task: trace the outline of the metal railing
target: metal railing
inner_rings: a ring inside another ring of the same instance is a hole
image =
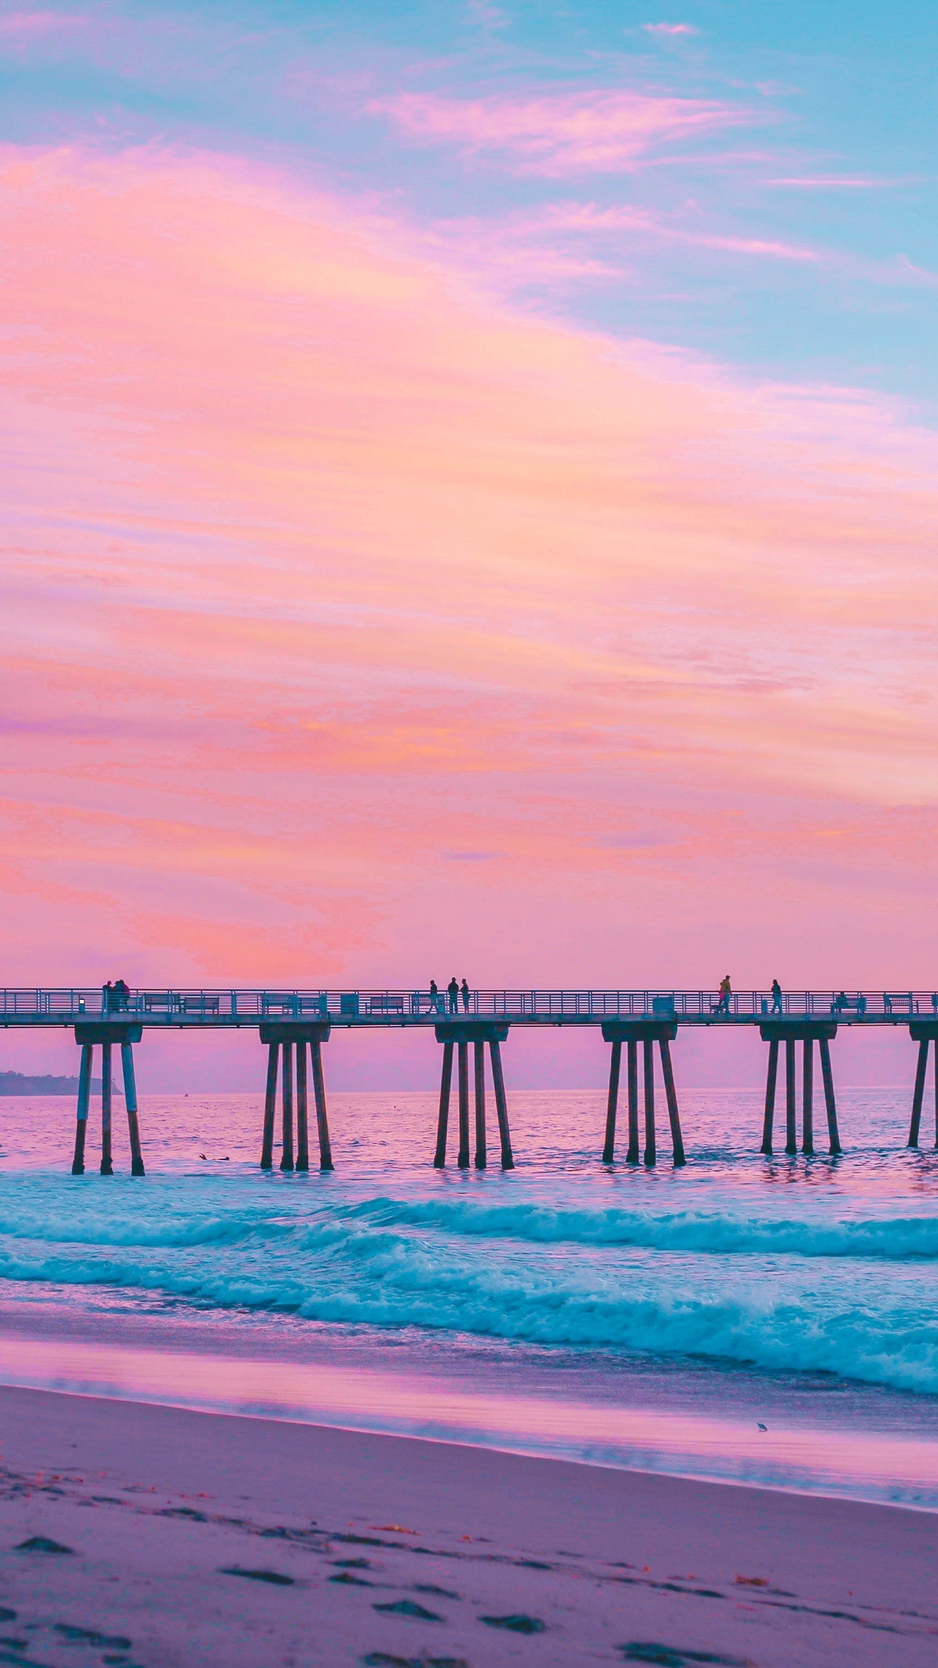
[[[454,998],[444,989],[433,1000],[426,989],[162,989],[41,988],[0,990],[0,1025],[67,1025],[104,1018],[183,1027],[252,1025],[267,1019],[328,1020],[341,1024],[409,1024],[459,1018],[503,1018],[518,1022],[597,1022],[612,1018],[674,1019],[688,1023],[758,1023],[771,1018],[834,1018],[845,1023],[905,1023],[917,1017],[938,1018],[938,991],[786,991],[774,1000],[771,991],[738,991],[725,998],[710,990],[626,990],[532,989],[474,990]]]

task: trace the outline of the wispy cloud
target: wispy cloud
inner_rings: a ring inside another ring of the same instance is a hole
[[[657,146],[705,136],[750,120],[750,114],[720,102],[632,92],[597,90],[583,93],[555,93],[533,97],[490,96],[478,99],[454,99],[428,93],[412,93],[371,101],[370,111],[390,117],[402,133],[419,142],[458,146],[466,155],[496,154],[516,171],[550,176],[630,168]]]
[[[694,26],[684,23],[672,23],[661,22],[657,23],[647,23],[642,26],[646,33],[666,37],[676,37],[694,35],[700,33]]]
[[[84,20],[80,15],[49,11],[34,10],[9,13],[0,18],[0,38],[16,41],[24,41],[75,29],[83,24]]]
[[[770,186],[806,190],[848,189],[871,190],[891,188],[908,182],[902,180],[863,176],[827,175],[779,177],[767,179],[764,183]]]

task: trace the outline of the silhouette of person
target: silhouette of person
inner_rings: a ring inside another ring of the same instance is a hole
[[[469,1012],[471,993],[467,981],[463,978],[460,988],[464,1012]]]
[[[459,985],[454,974],[447,988],[449,1000],[449,1012],[452,1014],[458,1014],[459,997]]]
[[[771,987],[771,995],[772,999],[771,1010],[772,1014],[781,1014],[783,1010],[781,985],[777,979],[773,979]]]
[[[716,1010],[719,1013],[724,1013],[728,1015],[730,1011],[730,1001],[732,994],[730,975],[726,974],[722,979],[719,986],[719,999]]]
[[[439,994],[438,987],[435,980],[431,979],[429,986],[429,1012],[439,1012]]]
[[[110,980],[102,987],[102,1011],[106,1014],[111,1011],[114,994],[114,988]]]

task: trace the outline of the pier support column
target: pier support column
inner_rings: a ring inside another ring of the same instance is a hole
[[[260,1168],[266,1170],[272,1169],[272,1161],[278,1074],[279,1052],[280,1044],[276,1041],[271,1041],[268,1046],[268,1062]]]
[[[500,1140],[501,1158],[501,1169],[512,1170],[514,1166],[504,1079],[500,1050],[500,1041],[505,1038],[493,1035],[490,1040],[490,1049],[493,1083]],[[507,1035],[507,1027],[504,1034]]]
[[[919,1044],[908,1143],[908,1147],[919,1147],[920,1129],[927,1075],[929,1044],[933,1044],[934,1067],[935,1131],[935,1145],[938,1149],[938,1020],[927,1022],[921,1022],[910,1025],[910,1036]]]
[[[459,1139],[457,1163],[459,1169],[468,1169],[470,1164],[468,1056],[468,1041],[460,1040],[457,1044],[458,1106],[458,1131]]]
[[[75,1146],[71,1172],[77,1176],[85,1173],[85,1153],[95,1046],[100,1045],[102,1056],[102,1138],[100,1175],[113,1176],[112,1117],[113,1095],[113,1048],[116,1044],[121,1049],[124,1089],[131,1149],[131,1173],[137,1177],[145,1174],[140,1145],[137,1102],[132,1045],[140,1041],[143,1032],[140,1025],[105,1018],[98,1022],[77,1024],[74,1029],[75,1039],[82,1051],[79,1079]]]
[[[682,1167],[686,1164],[670,1051],[670,1042],[665,1036],[659,1040],[659,1049],[668,1110],[673,1152],[673,1162],[675,1167]]]
[[[446,1163],[446,1149],[452,1079],[454,1044],[450,1041],[445,1041],[443,1047],[443,1053],[439,1107],[438,1116],[436,1149],[434,1159],[434,1168],[444,1168]]]
[[[131,1156],[131,1175],[142,1177],[145,1173],[140,1140],[137,1099],[132,1044],[124,1040],[121,1044],[122,1072]]]
[[[802,1143],[802,1152],[811,1157],[814,1153],[813,1130],[813,1060],[814,1038],[806,1035],[803,1041]]]
[[[282,1045],[282,1145],[280,1167],[281,1172],[292,1172],[294,1168],[293,1127],[293,1042],[285,1040]]]
[[[786,1051],[786,1145],[785,1150],[787,1155],[795,1155],[797,1150],[796,1091],[796,1046],[794,1037],[787,1037],[785,1045]]]
[[[445,1168],[454,1057],[455,1051],[458,1083],[458,1168],[468,1169],[471,1161],[469,1079],[469,1043],[473,1044],[475,1167],[480,1170],[487,1169],[487,1147],[485,1085],[485,1043],[489,1043],[493,1085],[503,1169],[514,1168],[500,1049],[500,1044],[508,1035],[508,1023],[454,1017],[435,1025],[435,1036],[443,1048],[441,1082],[434,1167]]]
[[[296,1043],[296,1130],[297,1134],[295,1167],[297,1172],[309,1172],[308,1128],[308,1090],[307,1069],[308,1047],[306,1040],[302,1039]]]
[[[640,1159],[639,1142],[638,1054],[638,1043],[633,1037],[627,1041],[627,1100],[628,1122],[628,1146],[626,1158],[627,1163],[638,1164]]]
[[[802,1152],[809,1157],[814,1154],[813,1102],[814,1096],[814,1044],[818,1045],[825,1097],[830,1151],[835,1155],[841,1153],[829,1047],[837,1032],[836,1020],[812,1020],[799,1017],[765,1021],[760,1026],[760,1035],[769,1045],[766,1091],[761,1152],[771,1156],[780,1044],[784,1043],[785,1053],[786,1127],[785,1154],[794,1155],[798,1152],[797,1123],[796,1046],[802,1044]]]
[[[654,1047],[652,1039],[646,1038],[643,1042],[644,1127],[645,1139],[644,1164],[648,1167],[654,1167],[656,1163],[655,1096],[654,1081]]]
[[[778,1064],[779,1043],[777,1038],[773,1038],[769,1044],[762,1145],[760,1151],[766,1155],[771,1155],[773,1150],[773,1133]]]
[[[686,1162],[670,1048],[678,1031],[674,1021],[645,1019],[623,1020],[604,1021],[602,1028],[603,1039],[612,1045],[603,1163],[614,1161],[617,1107],[621,1067],[621,1052],[623,1041],[627,1047],[628,1142],[626,1162],[636,1164],[640,1162],[639,1095],[638,1047],[642,1045],[644,1127],[644,1163],[651,1169],[657,1162],[655,1110],[655,1044],[658,1048],[669,1119],[674,1165],[681,1168]]]
[[[334,1170],[328,1121],[323,1067],[321,1048],[328,1035],[327,1031],[325,1035],[317,1034],[310,1041],[319,1152],[321,1173],[330,1173]]]
[[[102,1135],[100,1174],[104,1176],[113,1176],[112,1149],[112,1045],[109,1041],[102,1044],[102,1087],[101,1091]]]
[[[72,1175],[83,1175],[85,1170],[84,1156],[89,1108],[93,1055],[93,1045],[85,1043],[82,1047],[82,1054],[79,1077],[75,1144],[72,1171]]]
[[[261,1160],[261,1169],[272,1169],[279,1063],[282,1059],[281,1101],[282,1105],[282,1148],[280,1168],[283,1172],[309,1171],[309,1069],[312,1073],[320,1157],[320,1171],[333,1170],[320,1045],[331,1035],[329,1022],[264,1021],[259,1028],[260,1042],[268,1047],[268,1059]],[[294,1105],[296,1109],[295,1142],[294,1149]]]
[[[614,1163],[616,1126],[622,1047],[621,1040],[616,1039],[611,1046],[610,1070],[604,1145],[602,1159],[603,1164]]]
[[[829,1151],[831,1155],[839,1155],[842,1150],[839,1135],[835,1097],[828,1038],[823,1036],[819,1038],[819,1046],[829,1139]]]
[[[475,1168],[484,1170],[487,1166],[486,1132],[485,1075],[485,1045],[483,1040],[477,1039],[473,1042],[474,1058],[475,1143]]]

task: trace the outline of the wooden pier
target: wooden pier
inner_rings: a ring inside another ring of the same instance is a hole
[[[133,1049],[147,1030],[255,1029],[269,1051],[259,1167],[272,1169],[280,1087],[280,1170],[310,1170],[308,1086],[312,1080],[319,1171],[330,1173],[333,1163],[321,1048],[335,1030],[398,1028],[431,1031],[442,1048],[440,1094],[433,1165],[442,1169],[447,1163],[453,1069],[456,1064],[458,1120],[457,1167],[485,1171],[489,1161],[486,1091],[486,1045],[494,1099],[501,1170],[515,1168],[501,1051],[513,1027],[598,1028],[611,1049],[602,1163],[611,1166],[617,1160],[617,1126],[623,1043],[626,1050],[627,1164],[653,1166],[657,1163],[656,1058],[668,1115],[672,1162],[676,1168],[687,1163],[670,1047],[682,1029],[757,1027],[768,1048],[761,1153],[772,1156],[780,1059],[784,1061],[786,1155],[798,1154],[799,1077],[797,1056],[800,1045],[800,1152],[814,1156],[815,1047],[820,1068],[830,1156],[842,1153],[830,1047],[841,1027],[906,1027],[918,1048],[907,1145],[919,1147],[930,1056],[935,1114],[934,1144],[938,1148],[938,991],[753,991],[722,994],[698,990],[462,990],[457,994],[411,990],[130,989],[120,985],[101,988],[39,988],[0,991],[0,1027],[7,1029],[70,1028],[81,1052],[72,1174],[84,1175],[94,1050],[101,1048],[101,1175],[113,1174],[112,1080],[114,1047],[120,1050],[132,1176],[144,1176]]]

